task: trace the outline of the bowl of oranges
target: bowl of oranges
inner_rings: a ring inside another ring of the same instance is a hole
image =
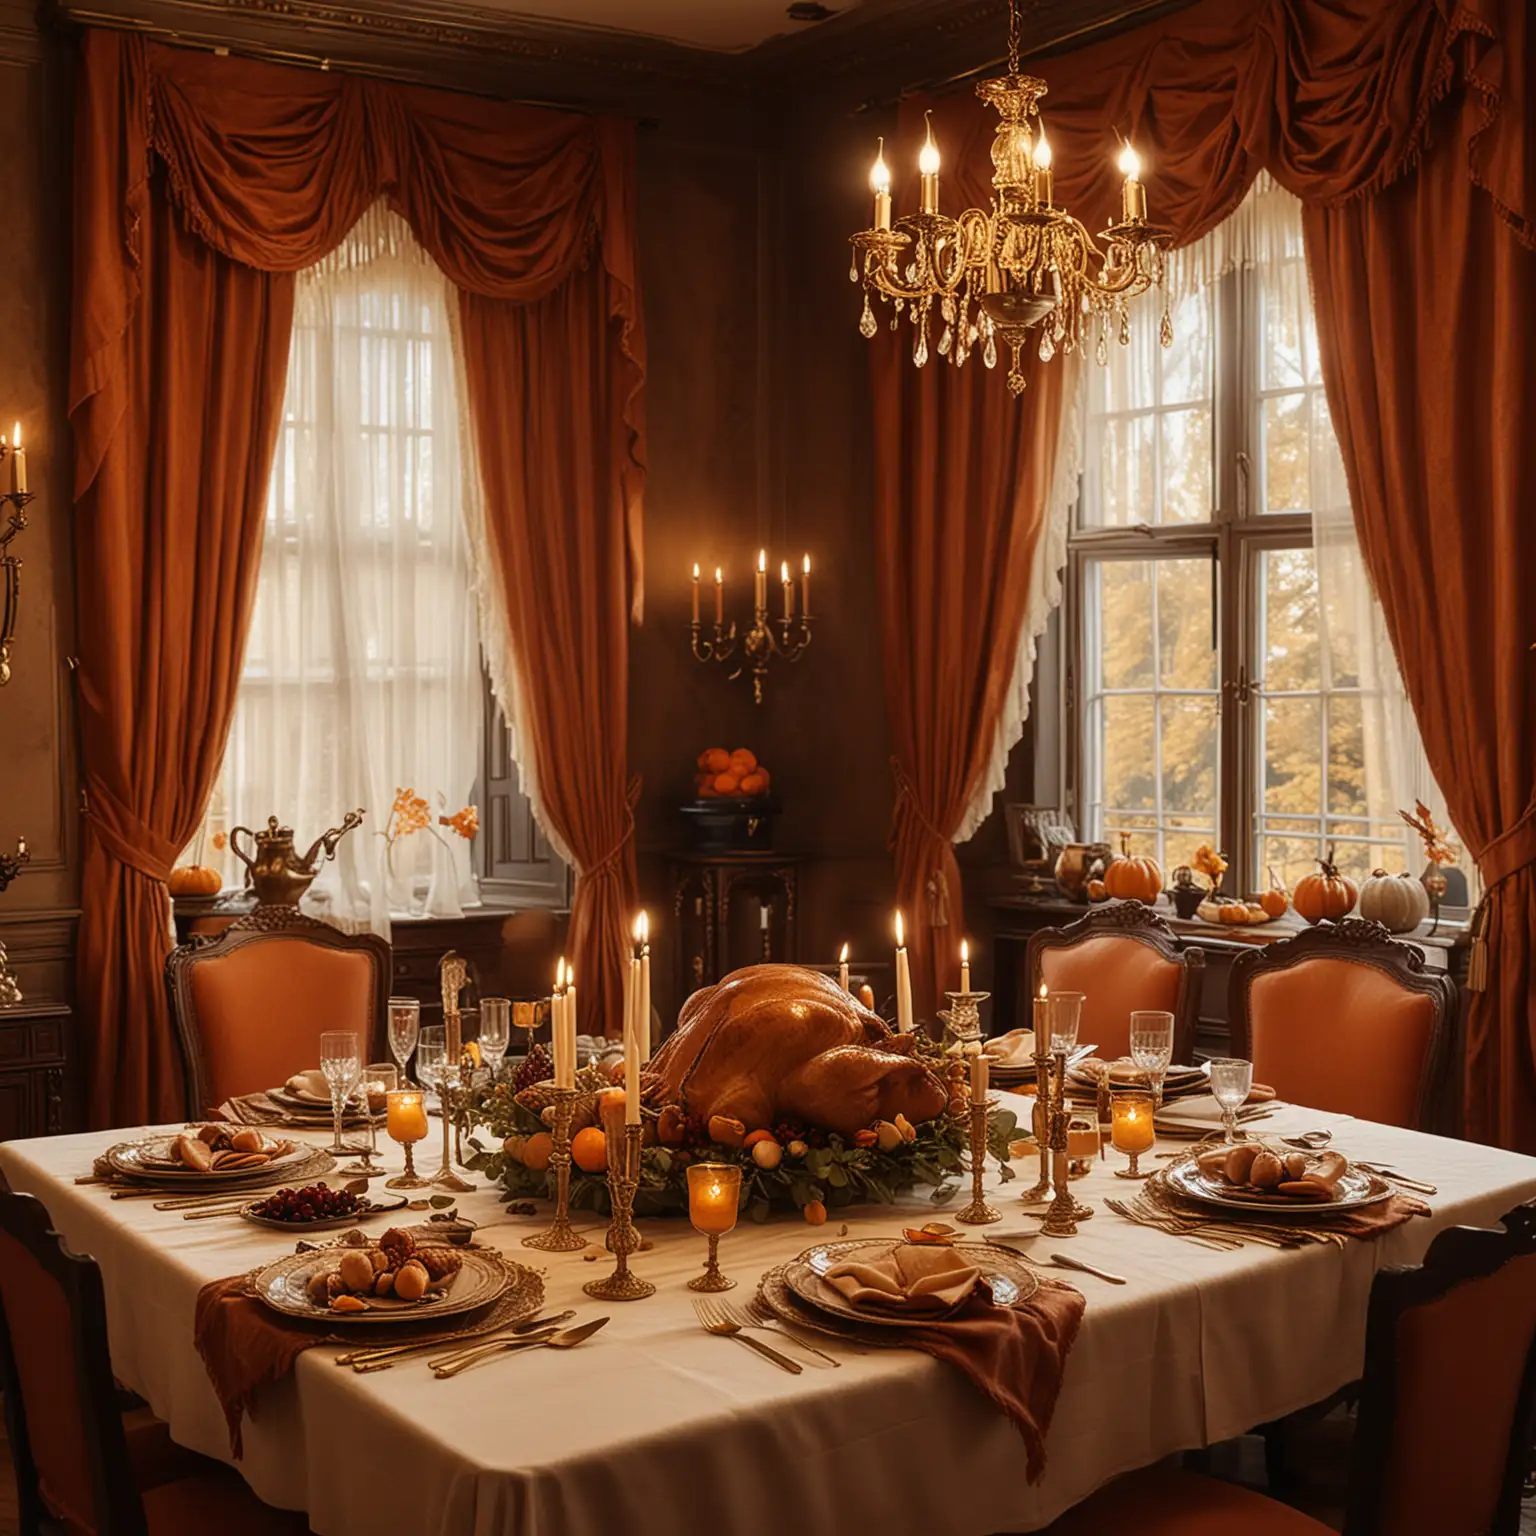
[[[681,808],[693,832],[695,844],[701,851],[722,852],[772,848],[774,819],[780,807],[771,793],[772,778],[768,769],[750,749],[711,747],[700,753],[695,764],[695,799]]]

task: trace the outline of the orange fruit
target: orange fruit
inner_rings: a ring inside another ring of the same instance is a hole
[[[713,798],[718,797],[718,793],[714,787],[713,780],[699,788],[698,793],[698,797],[702,799]]]
[[[761,795],[765,789],[765,782],[760,773],[752,772],[742,778],[739,786],[741,794],[749,797]]]
[[[706,749],[699,754],[696,762],[696,766],[701,772],[707,769],[709,753],[710,749]]]
[[[762,783],[762,792],[766,792],[771,783],[771,777],[769,772],[765,766],[759,764],[755,770],[756,776],[760,778]]]
[[[750,774],[757,766],[757,760],[755,756],[749,749],[739,748],[730,753],[729,758],[731,769],[739,775]]]
[[[607,1164],[606,1137],[604,1131],[596,1127],[586,1127],[576,1133],[571,1142],[571,1156],[577,1167],[588,1173],[606,1172]]]
[[[715,793],[721,795],[733,795],[739,792],[739,778],[732,772],[722,772],[715,778],[713,786]]]
[[[744,1139],[742,1144],[744,1148],[750,1148],[763,1141],[776,1141],[776,1138],[771,1130],[765,1129],[758,1129],[748,1134]]]
[[[828,1214],[825,1204],[817,1199],[807,1203],[802,1209],[802,1213],[806,1222],[814,1226],[819,1226],[825,1224]]]
[[[538,1132],[528,1137],[523,1146],[522,1153],[522,1160],[525,1166],[534,1171],[544,1171],[549,1167],[553,1144],[551,1135],[546,1132]]]
[[[713,748],[704,752],[701,766],[707,771],[716,775],[726,772],[730,765],[730,754],[721,748]]]

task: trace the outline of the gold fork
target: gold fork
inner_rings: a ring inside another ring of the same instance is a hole
[[[760,1298],[753,1298],[742,1308],[722,1301],[722,1310],[728,1319],[737,1323],[744,1329],[753,1328],[778,1334],[835,1368],[840,1367],[842,1362],[798,1336],[783,1325]]]
[[[742,1326],[725,1314],[724,1309],[703,1298],[694,1300],[694,1308],[701,1327],[707,1332],[719,1336],[732,1338],[747,1346],[788,1372],[798,1375],[803,1373],[803,1366],[747,1333]]]
[[[464,1354],[446,1364],[433,1364],[434,1374],[438,1379],[447,1379],[494,1356],[546,1347],[561,1350],[574,1348],[601,1329],[609,1319],[604,1316],[563,1331],[545,1335],[537,1335],[530,1339],[517,1339],[506,1341]]]

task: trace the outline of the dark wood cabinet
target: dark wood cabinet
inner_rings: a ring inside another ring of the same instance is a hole
[[[67,1089],[66,1073],[72,1030],[72,1010],[65,1004],[47,1001],[26,1001],[0,1012],[0,1141],[53,1134],[74,1128],[77,1117]]]

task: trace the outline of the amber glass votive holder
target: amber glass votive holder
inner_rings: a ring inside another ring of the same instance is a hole
[[[388,1092],[386,1108],[386,1127],[389,1137],[404,1148],[405,1168],[402,1174],[386,1181],[384,1187],[392,1189],[415,1189],[427,1187],[432,1181],[415,1173],[412,1146],[427,1137],[429,1129],[423,1090],[416,1088],[402,1088]]]
[[[1150,1151],[1155,1144],[1156,1137],[1154,1125],[1155,1101],[1152,1093],[1137,1089],[1114,1092],[1111,1099],[1111,1144],[1118,1151],[1129,1155],[1128,1168],[1116,1170],[1116,1176],[1137,1179],[1148,1177],[1151,1170],[1139,1170],[1138,1159],[1141,1154]]]
[[[708,1256],[704,1272],[687,1283],[691,1290],[708,1292],[723,1291],[734,1287],[735,1283],[721,1272],[718,1261],[719,1238],[734,1229],[738,1218],[742,1170],[739,1165],[722,1163],[694,1163],[687,1168],[690,1220],[695,1229],[708,1238]]]

